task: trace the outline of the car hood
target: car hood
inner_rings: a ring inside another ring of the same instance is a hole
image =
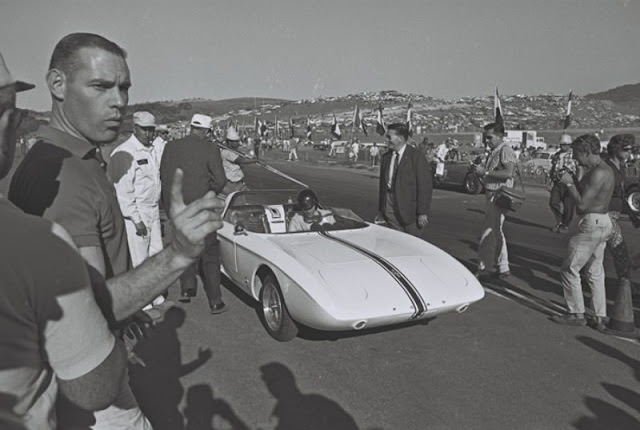
[[[390,271],[378,262],[377,256],[405,275],[422,297],[428,309],[479,300],[484,294],[480,285],[466,268],[449,255],[427,242],[409,235],[379,226],[370,225],[364,229],[328,232],[328,238],[317,232],[312,232],[270,236],[270,240],[311,272],[317,273],[325,287],[346,306],[359,306],[376,303],[385,308],[407,309],[412,306],[406,291]]]

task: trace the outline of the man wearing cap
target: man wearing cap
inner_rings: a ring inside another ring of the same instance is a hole
[[[210,191],[217,193],[222,192],[227,182],[220,152],[217,145],[209,142],[208,138],[211,132],[212,120],[210,116],[199,114],[193,114],[190,126],[190,134],[180,139],[169,142],[166,146],[162,158],[160,170],[162,186],[162,198],[163,206],[166,210],[171,211],[171,197],[167,187],[173,180],[173,174],[177,168],[184,170],[183,190],[185,202],[189,203]],[[205,238],[205,250],[199,261],[203,281],[203,285],[208,301],[211,313],[216,314],[226,311],[227,307],[222,300],[220,285],[221,279],[220,268],[219,243],[215,232]],[[187,302],[196,294],[197,286],[197,264],[194,264],[180,276],[181,294],[181,301]]]
[[[84,261],[74,248],[71,237],[60,225],[25,214],[0,195],[0,311],[0,397],[11,400],[0,403],[0,429],[57,429],[54,403],[59,394],[88,411],[106,408],[116,397],[126,373],[126,354],[124,346],[111,334],[94,298],[91,288],[91,280]],[[20,121],[20,112],[15,107],[16,93],[33,88],[30,84],[13,80],[0,53],[0,180],[7,175],[13,162],[15,147],[15,133]]]
[[[124,222],[113,185],[108,179],[99,146],[113,141],[117,137],[128,101],[130,78],[125,52],[120,46],[96,34],[74,33],[63,37],[55,46],[46,77],[47,85],[52,98],[52,113],[49,125],[40,128],[37,133],[39,140],[27,154],[13,176],[9,192],[10,199],[25,212],[44,217],[59,224],[67,231],[93,274],[92,279],[101,275],[107,279],[105,288],[95,290],[102,313],[113,326],[126,320],[169,287],[202,253],[206,236],[221,227],[220,203],[212,193],[188,205],[184,203],[182,189],[183,171],[176,172],[171,194],[172,241],[166,248],[131,271]],[[121,381],[117,399],[108,407],[94,413],[94,429],[149,429],[150,425],[138,406],[125,376]],[[99,378],[93,381],[93,390],[100,390],[109,382]],[[65,417],[69,426],[80,424],[67,413]]]
[[[240,145],[240,137],[234,127],[230,126],[226,133],[226,146],[231,149],[223,148],[220,151],[227,181],[223,190],[223,195],[228,195],[233,192],[238,191],[249,190],[244,181],[244,173],[242,169],[242,165],[255,164],[258,160],[245,157],[238,153],[238,149]]]
[[[134,131],[128,139],[113,150],[107,172],[115,187],[118,201],[124,219],[132,266],[136,267],[149,257],[163,249],[158,205],[161,191],[158,149],[152,142],[156,127],[155,118],[150,112],[140,111],[133,114]],[[153,301],[153,305],[158,305],[165,301],[161,294]]]
[[[567,232],[575,211],[575,202],[564,183],[560,179],[566,171],[573,175],[577,175],[576,164],[572,158],[571,141],[571,136],[564,132],[560,139],[560,149],[552,155],[551,160],[552,165],[550,173],[550,176],[553,183],[550,194],[549,205],[556,219],[556,224],[551,230],[557,233],[562,233]]]

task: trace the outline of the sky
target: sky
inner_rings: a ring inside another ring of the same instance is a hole
[[[640,0],[253,0],[175,0],[171,1],[103,0],[0,0],[0,49],[14,77],[37,84],[37,89],[20,95],[19,106],[48,111],[51,102],[43,80],[53,47],[62,36],[74,32],[92,32],[105,36],[126,48],[132,81],[130,103],[198,97],[216,99],[243,97],[311,98],[390,89],[446,98],[491,94],[497,84],[502,94],[578,93],[585,94],[640,81]]]

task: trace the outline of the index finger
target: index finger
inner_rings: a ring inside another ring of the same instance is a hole
[[[182,210],[185,205],[182,192],[183,180],[184,174],[181,168],[176,168],[171,186],[171,208],[174,210]]]

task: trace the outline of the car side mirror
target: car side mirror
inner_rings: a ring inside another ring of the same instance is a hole
[[[234,228],[234,235],[237,236],[242,235],[247,236],[248,234],[243,224],[241,223],[237,223]]]

